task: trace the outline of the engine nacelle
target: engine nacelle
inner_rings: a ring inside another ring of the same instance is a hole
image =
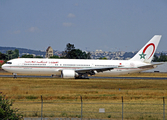
[[[63,70],[61,73],[61,77],[64,78],[74,78],[78,76],[78,72],[77,74],[74,70]]]

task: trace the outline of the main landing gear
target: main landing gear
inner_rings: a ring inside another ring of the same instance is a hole
[[[88,74],[82,74],[77,77],[74,78],[76,79],[89,79]]]

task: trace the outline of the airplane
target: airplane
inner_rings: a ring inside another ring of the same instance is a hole
[[[145,44],[145,45],[135,56],[128,60],[103,60],[83,59],[58,59],[38,58],[18,58],[7,61],[3,66],[2,64],[2,69],[9,72],[16,74],[52,74],[50,75],[61,73],[61,78],[89,78],[88,75],[94,75],[102,73],[103,74],[118,75],[123,74],[127,74],[137,72],[139,72],[157,67],[158,64],[151,64],[154,54],[161,38],[161,35],[155,35],[149,42]]]

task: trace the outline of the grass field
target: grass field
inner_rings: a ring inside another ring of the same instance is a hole
[[[143,80],[113,79],[80,79],[82,80],[74,79],[46,78],[16,78],[18,79],[10,78],[0,78],[0,92],[6,95],[6,97],[15,101],[13,107],[18,108],[24,113],[25,116],[31,116],[35,117],[40,115],[39,111],[41,110],[40,103],[42,94],[44,102],[43,108],[45,112],[44,111],[44,116],[51,117],[80,117],[80,111],[81,107],[80,100],[81,95],[83,99],[83,118],[108,118],[121,119],[122,101],[121,97],[123,96],[125,105],[124,104],[124,109],[126,113],[123,118],[128,119],[162,119],[163,115],[163,101],[163,97],[167,98],[167,80]],[[167,77],[167,73],[140,73],[136,74],[123,75],[126,77],[132,76],[149,77]],[[98,113],[99,108],[105,108],[105,113]],[[138,114],[133,114],[134,110]],[[150,114],[145,114],[146,112],[150,112]],[[28,110],[30,112],[23,112]]]

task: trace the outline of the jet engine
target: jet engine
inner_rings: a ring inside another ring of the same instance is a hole
[[[74,78],[78,77],[78,73],[77,73],[73,70],[62,70],[61,73],[61,78]]]

